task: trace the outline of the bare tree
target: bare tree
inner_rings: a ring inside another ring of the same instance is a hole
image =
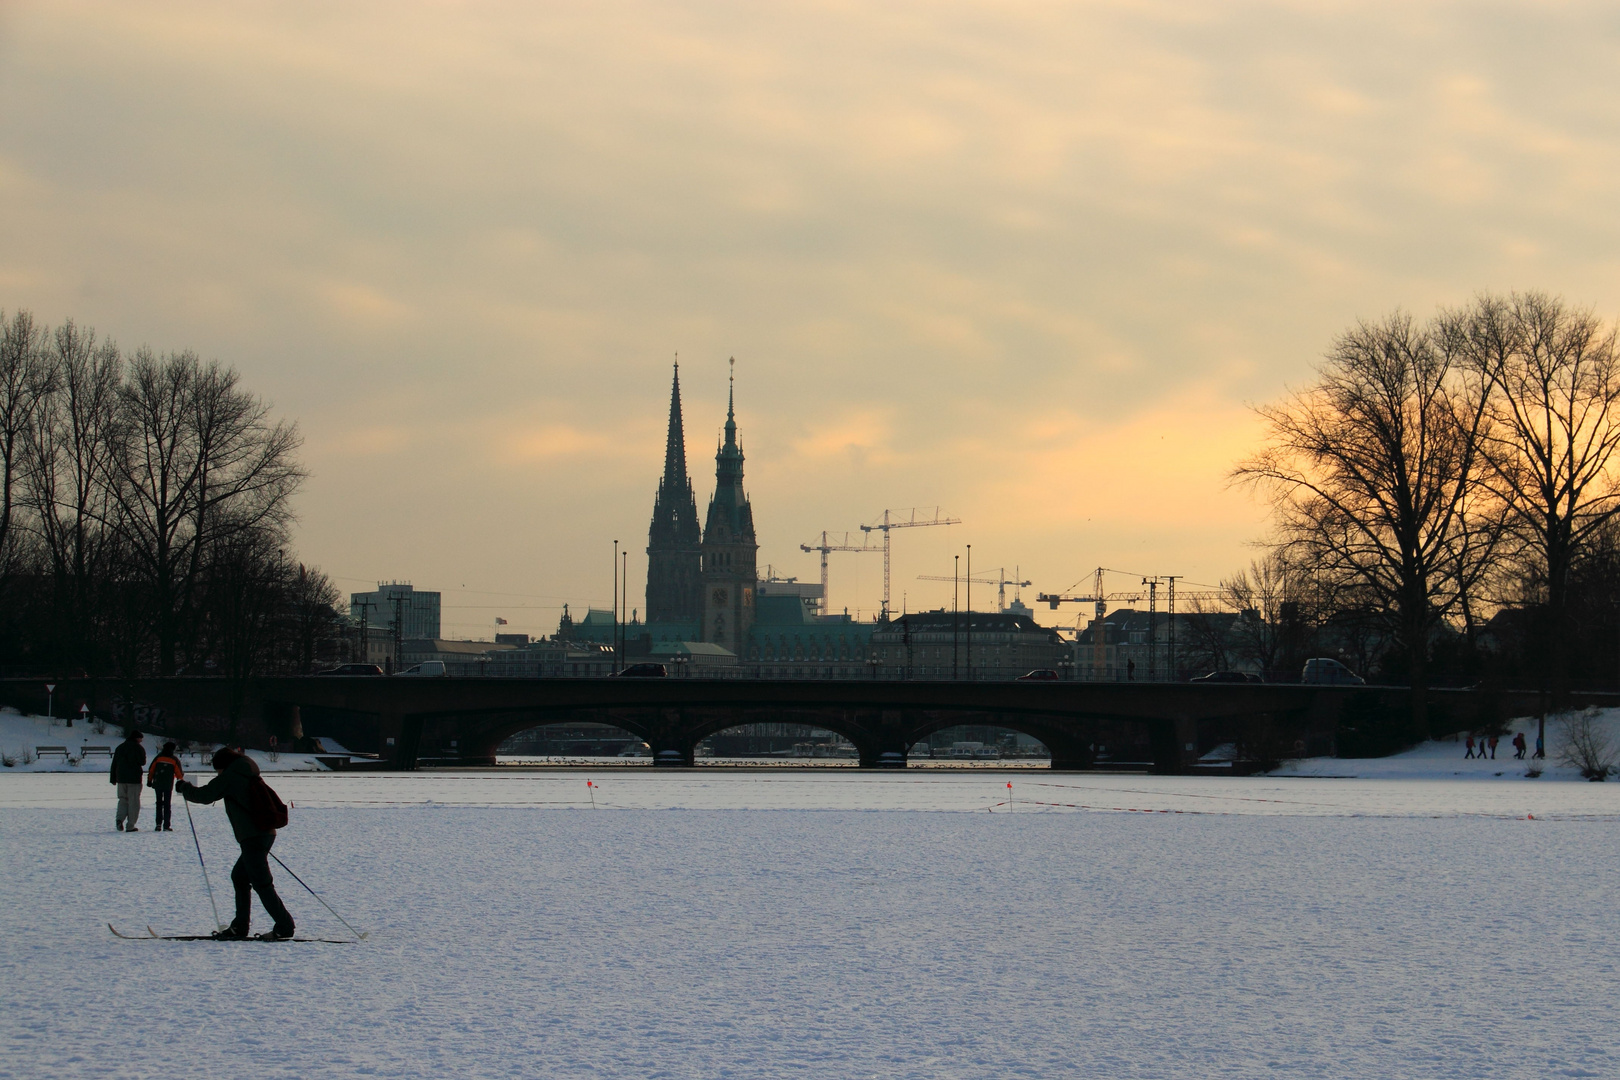
[[[1231,670],[1234,641],[1231,631],[1233,616],[1219,605],[1198,597],[1188,602],[1188,610],[1179,617],[1184,637],[1182,658],[1185,667],[1196,669],[1201,666],[1207,671]]]
[[[1465,360],[1488,384],[1489,425],[1483,430],[1484,458],[1489,465],[1488,482],[1505,511],[1505,523],[1527,560],[1528,577],[1540,583],[1547,616],[1550,689],[1559,697],[1568,686],[1570,571],[1588,541],[1620,511],[1620,487],[1615,458],[1620,446],[1620,356],[1614,332],[1589,311],[1571,309],[1559,300],[1540,293],[1479,297],[1471,306],[1444,316],[1443,328]]]
[[[1458,601],[1457,565],[1468,497],[1479,481],[1479,434],[1486,421],[1484,397],[1459,368],[1448,338],[1398,312],[1379,323],[1360,323],[1339,337],[1318,370],[1318,381],[1283,403],[1258,409],[1269,430],[1266,448],[1234,470],[1233,478],[1259,484],[1272,494],[1285,547],[1301,564],[1353,583],[1385,617],[1404,654],[1412,690],[1413,736],[1426,736],[1427,653],[1431,631]]]
[[[1288,642],[1284,616],[1286,604],[1301,602],[1293,567],[1289,564],[1286,550],[1272,550],[1260,558],[1251,561],[1250,567],[1220,582],[1223,603],[1239,614],[1231,629],[1233,650],[1240,658],[1257,666],[1266,678],[1275,678]]]
[[[1604,781],[1615,769],[1615,751],[1596,709],[1587,709],[1566,716],[1557,752],[1560,763],[1578,770],[1589,781]]]
[[[95,332],[68,320],[51,334],[48,354],[56,379],[36,414],[29,439],[28,492],[52,581],[54,615],[63,626],[62,643],[72,659],[84,666],[98,666],[97,627],[105,624],[113,607],[106,591],[114,574],[111,555],[116,543],[116,508],[109,485],[112,455],[118,436],[117,409],[123,362],[114,343],[97,341]]]
[[[43,351],[44,334],[28,311],[18,311],[7,321],[0,312],[0,394],[0,586],[4,585],[11,573],[16,545],[16,529],[28,434],[42,399],[50,393],[53,373]]]
[[[163,674],[173,674],[191,620],[202,571],[212,548],[241,534],[275,530],[290,518],[290,500],[305,475],[293,457],[301,441],[295,425],[271,422],[267,406],[237,385],[237,374],[214,363],[204,365],[190,352],[160,358],[143,349],[132,358],[120,398],[121,436],[113,465],[112,489],[119,508],[118,522],[150,591],[156,630],[157,668]]]

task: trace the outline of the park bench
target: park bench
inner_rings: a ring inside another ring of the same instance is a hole
[[[67,748],[66,746],[36,746],[35,749],[36,758],[42,761],[46,756],[60,756],[64,762],[70,761]]]
[[[110,759],[112,755],[111,747],[107,746],[96,746],[86,745],[81,747],[80,761],[82,762],[94,755],[104,756]]]

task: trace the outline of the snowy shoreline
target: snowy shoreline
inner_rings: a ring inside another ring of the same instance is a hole
[[[1309,758],[1288,760],[1267,775],[1274,778],[1334,778],[1410,780],[1524,781],[1536,762],[1513,759],[1512,736],[1522,732],[1533,753],[1537,722],[1533,717],[1509,720],[1495,759],[1465,759],[1465,745],[1460,736],[1427,742],[1384,758]],[[102,734],[80,721],[69,728],[65,719],[21,714],[9,708],[0,708],[0,754],[15,763],[0,769],[0,774],[105,772],[110,759],[99,755],[71,762],[55,756],[40,760],[34,750],[39,746],[65,746],[70,755],[78,756],[83,746],[115,747],[121,738],[116,724],[104,724]],[[810,759],[705,759],[699,767],[706,770],[800,770],[828,773],[854,769],[854,762]],[[571,759],[509,755],[501,763],[512,768],[611,769],[637,770],[651,768],[647,759]],[[919,771],[1042,771],[1044,759],[1009,759],[963,762],[920,758],[911,764]],[[1587,782],[1577,770],[1556,760],[1565,720],[1550,717],[1547,723],[1547,754],[1536,782]],[[248,752],[266,773],[331,771],[318,754]],[[1594,714],[1611,745],[1620,751],[1620,710],[1609,709]],[[206,769],[209,750],[184,755],[183,767]],[[161,745],[163,736],[151,733],[146,741],[149,760]]]

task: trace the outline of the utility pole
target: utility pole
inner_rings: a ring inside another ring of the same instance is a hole
[[[370,600],[362,600],[359,604],[361,611],[359,629],[359,655],[356,659],[360,662],[365,663],[369,662],[369,608],[374,606]]]
[[[393,604],[393,625],[392,629],[393,661],[394,673],[403,670],[403,619],[404,595],[396,592],[392,598]]]
[[[1178,575],[1167,576],[1168,586],[1168,599],[1167,603],[1168,621],[1168,675],[1169,681],[1178,681],[1178,671],[1176,663],[1176,646],[1175,585]]]
[[[953,607],[952,611],[953,643],[952,680],[955,681],[958,677],[959,639],[960,616],[959,611],[960,589],[960,555],[952,557],[955,561],[955,569],[953,589]]]
[[[619,555],[619,541],[614,539],[613,568],[612,636],[611,641],[614,654],[614,672],[618,672],[618,619],[620,586],[619,579],[620,560]]]
[[[1143,578],[1143,584],[1148,586],[1149,591],[1148,632],[1148,664],[1147,681],[1151,682],[1156,681],[1157,638],[1156,631],[1156,604],[1159,578]]]
[[[971,543],[966,548],[967,557],[966,568],[966,596],[967,600],[966,649],[966,673],[968,681],[972,681],[973,676],[972,661],[972,623],[971,586],[972,582],[971,569]]]
[[[628,572],[627,568],[628,550],[621,552],[621,567],[622,571],[620,579],[622,583],[621,592],[622,596],[621,607],[628,607]],[[624,663],[624,656],[627,646],[628,620],[621,620],[619,635],[619,656],[618,661],[622,671]]]

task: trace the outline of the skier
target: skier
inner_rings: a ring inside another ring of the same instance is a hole
[[[140,805],[142,778],[146,761],[146,753],[143,746],[143,734],[137,729],[131,728],[123,741],[114,752],[110,769],[109,782],[116,786],[117,798],[115,828],[119,831],[139,831],[136,824],[140,813]]]
[[[200,787],[182,780],[175,787],[186,801],[206,804],[224,799],[228,817],[242,853],[233,867],[231,877],[235,892],[235,917],[229,926],[213,935],[222,941],[247,939],[250,926],[252,893],[256,891],[265,910],[274,920],[272,929],[260,937],[273,940],[291,938],[295,930],[294,920],[277,894],[268,864],[269,852],[276,839],[276,830],[256,827],[249,811],[254,789],[259,783],[259,768],[253,760],[239,751],[224,747],[215,753],[211,762],[217,774],[207,785]]]
[[[1515,759],[1523,760],[1527,749],[1527,745],[1523,732],[1517,732],[1512,740],[1512,744],[1515,748]]]
[[[155,791],[155,831],[172,831],[171,819],[173,786],[177,780],[183,779],[183,770],[176,754],[177,745],[173,740],[165,743],[160,754],[154,758],[148,772],[147,785]]]
[[[1473,759],[1475,755],[1474,751],[1475,741],[1473,736],[1470,732],[1466,739],[1466,748],[1465,759]]]

